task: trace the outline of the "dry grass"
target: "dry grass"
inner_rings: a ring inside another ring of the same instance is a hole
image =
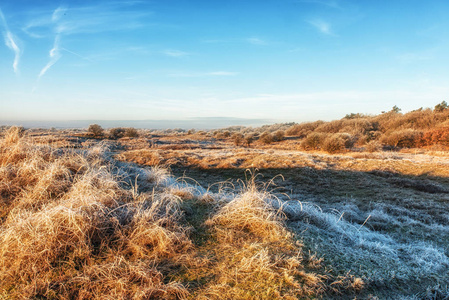
[[[370,152],[348,152],[337,155],[265,148],[243,148],[224,143],[220,149],[211,147],[206,137],[196,143],[194,134],[176,136],[172,146],[168,136],[157,138],[165,143],[154,147],[145,138],[108,141],[84,140],[85,147],[69,148],[64,142],[67,136],[51,133],[53,144],[32,132],[11,128],[0,140],[0,298],[25,299],[296,299],[312,298],[339,299],[369,298],[371,293],[381,299],[391,297],[417,299],[443,298],[447,296],[448,241],[447,195],[449,190],[448,153],[420,151],[379,152],[377,146]],[[175,180],[164,167],[177,166],[206,185],[227,179],[228,174],[242,173],[245,168],[259,168],[270,178],[280,173],[285,177],[278,190],[289,195],[275,194],[259,183],[265,179],[252,178],[243,185],[207,190],[187,177]],[[191,139],[192,150],[181,146],[186,138]],[[152,166],[144,169],[129,162]]]
[[[295,299],[320,295],[326,290],[323,280],[327,277],[313,272],[308,272],[304,264],[305,257],[302,252],[302,244],[294,243],[291,235],[285,227],[285,217],[280,210],[276,210],[270,203],[274,200],[269,192],[257,188],[253,178],[238,196],[220,207],[217,212],[204,223],[210,227],[213,237],[212,241],[204,247],[211,250],[213,257],[207,267],[214,278],[202,289],[195,295],[199,299]],[[314,256],[311,260],[318,261]]]
[[[16,128],[11,128],[0,141],[1,226],[0,231],[0,296],[15,299],[171,299],[293,299],[318,296],[328,290],[325,284],[327,273],[320,265],[321,259],[302,253],[302,245],[296,242],[285,226],[285,218],[279,209],[274,209],[272,196],[265,190],[260,191],[253,180],[239,195],[213,195],[172,179],[160,168],[145,170],[111,160],[105,147],[100,145],[89,150],[60,149],[32,144],[30,137],[20,137]]]
[[[2,171],[2,224],[0,232],[0,291],[12,298],[74,298],[81,299],[104,298],[124,299],[173,298],[186,297],[189,293],[184,285],[167,279],[169,269],[181,265],[183,258],[190,256],[192,245],[184,228],[179,222],[182,216],[177,196],[163,193],[137,193],[132,189],[126,189],[121,182],[127,178],[120,178],[111,171],[112,167],[97,148],[87,152],[62,151],[45,147],[35,146],[18,137],[13,127],[1,142],[0,160]]]

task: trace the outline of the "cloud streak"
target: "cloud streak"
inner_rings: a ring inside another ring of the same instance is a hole
[[[67,9],[66,7],[61,6],[56,9],[55,10],[52,15],[52,22],[56,22],[61,19],[62,16],[66,13]]]
[[[261,39],[257,37],[249,37],[251,38],[247,38],[246,41],[251,44],[256,45],[267,45],[268,43],[264,40]]]
[[[183,57],[188,56],[191,54],[186,52],[178,50],[169,50],[171,49],[163,51],[163,54],[167,55],[165,56],[176,57]]]
[[[11,31],[10,31],[2,10],[0,8],[0,17],[4,30],[4,34],[5,44],[8,48],[14,52],[14,56],[13,67],[15,73],[18,74],[19,70],[18,67],[21,55],[21,50],[18,45],[14,36]]]
[[[103,3],[95,5],[85,6],[69,7],[61,6],[55,9],[51,15],[45,14],[38,15],[23,26],[22,30],[30,36],[34,38],[41,38],[47,36],[52,32],[47,29],[57,23],[55,31],[66,35],[77,34],[93,34],[121,30],[130,30],[143,27],[145,18],[153,13],[145,10],[130,9],[127,7],[143,3],[139,1],[132,1],[129,3],[123,3],[116,1],[115,2]]]
[[[38,81],[61,57],[62,56],[60,52],[60,34],[57,34],[55,38],[53,48],[50,50],[49,55],[50,59],[46,66],[42,69],[38,76]]]
[[[314,27],[321,33],[325,35],[334,36],[336,35],[332,32],[331,24],[323,20],[319,19],[315,19],[313,20],[306,21]]]

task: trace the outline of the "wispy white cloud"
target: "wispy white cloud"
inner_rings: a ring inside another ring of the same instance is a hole
[[[306,21],[320,32],[320,33],[331,36],[335,36],[334,31],[333,33],[331,24],[321,19],[313,19],[313,20]]]
[[[52,15],[52,22],[55,22],[61,19],[62,16],[66,13],[67,9],[67,7],[61,6],[54,10],[54,11]]]
[[[173,50],[167,49],[169,50],[164,50],[162,53],[167,56],[174,57],[183,57],[191,55],[190,53],[178,50]]]
[[[84,56],[80,54],[70,50],[66,48],[61,48],[59,49],[74,55],[84,60],[86,60],[92,62],[94,61],[88,57]]]
[[[21,55],[21,50],[19,47],[15,37],[9,29],[6,19],[1,9],[0,10],[0,18],[3,26],[4,32],[4,36],[5,44],[8,48],[14,52],[14,56],[13,67],[15,73],[18,74],[19,70],[18,67]]]
[[[97,33],[114,31],[119,30],[129,30],[144,27],[144,19],[153,13],[146,10],[137,9],[132,9],[129,7],[143,3],[139,1],[123,2],[115,1],[112,2],[103,2],[99,4],[87,6],[79,6],[69,7],[61,6],[55,9],[50,16],[47,11],[38,14],[24,25],[22,30],[30,36],[36,38],[46,37],[55,31],[67,35],[85,33]]]
[[[251,38],[247,38],[246,41],[251,44],[256,45],[267,45],[268,43],[268,42],[264,40],[257,37],[249,37]]]
[[[49,61],[44,67],[41,71],[38,76],[38,81],[61,57],[62,56],[60,52],[60,34],[57,34],[55,38],[53,48],[50,50],[49,55],[50,59]]]
[[[216,72],[212,72],[206,73],[206,75],[213,76],[235,76],[239,74],[238,72],[219,71],[214,71]]]

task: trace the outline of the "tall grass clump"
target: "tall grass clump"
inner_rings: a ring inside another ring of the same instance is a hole
[[[293,242],[292,236],[285,226],[286,216],[272,204],[275,199],[266,190],[257,188],[253,178],[239,195],[229,202],[223,204],[217,211],[206,223],[210,228],[216,242],[209,245],[214,257],[208,267],[214,276],[196,295],[198,299],[294,299],[317,296],[325,291],[324,280],[326,276],[318,274],[306,267],[308,259],[303,253],[301,244]]]
[[[101,152],[65,150],[33,145],[20,136],[16,128],[11,128],[0,142],[0,176],[1,202],[0,253],[0,294],[12,299],[49,298],[75,299],[112,298],[116,299],[181,298],[189,294],[185,286],[169,278],[169,270],[181,265],[184,257],[188,257],[192,245],[187,234],[188,226],[181,226],[182,212],[179,206],[179,198],[164,192],[140,192],[135,188],[130,188],[123,182],[130,181],[142,185],[151,183],[136,180],[131,181],[131,176],[124,171],[120,177],[114,173],[112,164]]]

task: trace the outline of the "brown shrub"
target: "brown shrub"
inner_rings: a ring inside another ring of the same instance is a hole
[[[322,148],[323,150],[328,152],[329,153],[336,153],[341,152],[345,149],[345,145],[346,141],[341,135],[331,135],[333,136],[328,136],[323,142]]]
[[[104,130],[100,125],[96,124],[90,124],[88,128],[88,132],[92,134],[96,137],[99,137],[103,135]]]
[[[253,134],[249,134],[244,137],[245,144],[246,142],[247,147],[251,147],[249,146],[253,143],[254,139],[254,135]]]
[[[234,142],[235,146],[238,146],[243,143],[244,138],[243,134],[239,133],[233,133],[231,137],[232,141]]]
[[[381,142],[386,145],[393,147],[408,148],[412,148],[420,146],[421,139],[422,135],[421,131],[410,129],[404,129],[406,130],[394,131],[389,134],[385,135],[381,138]]]
[[[118,139],[124,137],[125,135],[125,128],[117,127],[118,128],[113,128],[109,130],[110,137],[114,139]]]
[[[427,131],[423,134],[422,139],[422,144],[427,146],[436,145],[449,146],[449,127],[442,127],[444,128],[439,128]]]
[[[284,140],[285,134],[286,133],[282,130],[279,130],[275,132],[271,135],[273,136],[273,141],[278,142]]]
[[[125,129],[125,133],[124,136],[126,137],[130,137],[132,138],[137,137],[139,136],[138,131],[134,128],[130,127]]]
[[[301,148],[305,149],[306,150],[317,150],[321,148],[323,142],[326,138],[327,134],[323,133],[314,133],[316,132],[309,134],[307,137],[302,140],[301,144]]]
[[[274,139],[272,134],[268,132],[264,132],[260,135],[259,140],[260,142],[264,144],[270,144],[275,141],[274,140]]]
[[[314,121],[316,122],[311,122],[299,124],[296,124],[287,129],[285,133],[286,133],[287,136],[297,136],[302,138],[305,137],[312,132],[318,127],[323,124],[324,124],[324,121]]]

